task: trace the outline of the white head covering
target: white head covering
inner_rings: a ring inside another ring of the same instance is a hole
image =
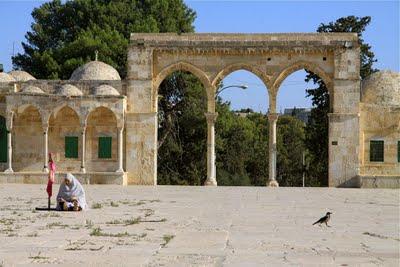
[[[85,196],[85,192],[82,186],[78,180],[70,173],[67,173],[66,177],[65,179],[69,180],[70,184],[71,185],[67,186],[64,181],[60,186],[59,191],[57,197],[57,209],[62,209],[60,208],[58,198],[62,198],[67,201],[71,201],[73,197],[74,198],[78,200],[79,205],[82,209],[86,209],[87,205]]]

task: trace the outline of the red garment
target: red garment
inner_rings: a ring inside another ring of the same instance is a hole
[[[48,182],[46,190],[50,199],[51,195],[52,197],[52,189],[53,181],[52,183],[51,179],[49,179]]]
[[[55,178],[56,166],[54,162],[52,161],[50,161],[49,164],[49,178],[53,184],[55,182]]]

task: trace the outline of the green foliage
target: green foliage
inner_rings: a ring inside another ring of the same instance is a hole
[[[277,179],[281,187],[282,186],[302,186],[302,172],[303,168],[302,159],[303,152],[306,150],[304,142],[305,136],[305,131],[303,122],[292,116],[282,116],[278,119],[277,128]]]
[[[309,71],[305,80],[314,82],[319,87],[306,90],[308,97],[311,97],[313,108],[309,122],[306,128],[306,144],[309,154],[310,169],[308,173],[308,180],[311,186],[328,186],[328,127],[329,123],[327,115],[330,111],[332,107],[329,106],[330,102],[328,91],[326,86],[321,78],[315,74]],[[318,27],[317,32],[352,32],[358,34],[361,51],[361,61],[360,76],[364,78],[377,70],[373,68],[373,63],[377,61],[374,54],[371,50],[371,46],[364,42],[362,35],[368,25],[371,21],[371,17],[363,17],[347,16],[326,24],[322,24]]]
[[[182,0],[122,0],[118,1],[106,0],[84,0],[66,1],[54,0],[34,9],[32,16],[34,20],[30,31],[26,35],[27,42],[23,42],[24,53],[16,55],[13,59],[14,68],[27,71],[37,78],[48,79],[68,79],[74,69],[84,63],[94,59],[94,51],[99,50],[99,59],[116,68],[122,77],[126,77],[126,64],[127,50],[130,34],[136,32],[193,32],[192,24],[195,18],[195,12],[186,6]]]
[[[175,72],[162,82],[158,92],[160,96],[158,105],[159,113],[158,145],[159,149],[158,154],[158,184],[189,185],[201,185],[205,182],[206,166],[206,154],[207,126],[204,113],[206,112],[206,93],[200,81],[194,76],[185,72]]]

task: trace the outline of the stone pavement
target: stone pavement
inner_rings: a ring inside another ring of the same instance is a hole
[[[313,188],[219,187],[132,186],[100,185],[85,186],[90,210],[81,213],[63,212],[35,212],[34,207],[47,205],[45,185],[0,184],[0,266],[64,265],[95,266],[277,266],[285,265],[300,266],[321,265],[344,266],[399,266],[400,248],[399,223],[400,190]],[[311,225],[328,211],[333,212],[330,228]]]

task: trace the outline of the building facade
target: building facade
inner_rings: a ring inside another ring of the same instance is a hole
[[[337,187],[399,187],[399,162],[395,162],[395,152],[400,153],[399,134],[400,126],[398,73],[375,74],[362,91],[359,75],[360,61],[357,35],[349,33],[308,34],[143,34],[132,34],[128,54],[128,76],[123,81],[115,69],[101,61],[92,61],[74,71],[69,80],[37,80],[26,72],[16,71],[0,74],[0,166],[4,172],[0,176],[1,182],[13,182],[40,183],[46,180],[48,153],[52,153],[57,164],[59,173],[72,172],[84,183],[104,183],[157,185],[157,115],[158,87],[164,79],[175,71],[188,71],[195,75],[202,83],[207,96],[207,109],[205,113],[207,121],[207,175],[206,185],[217,185],[215,166],[215,122],[218,118],[215,108],[215,93],[220,81],[231,72],[242,69],[250,71],[259,77],[267,87],[269,99],[270,142],[269,147],[269,177],[265,177],[268,186],[278,186],[276,179],[276,123],[279,115],[276,111],[276,98],[280,85],[285,78],[297,70],[306,69],[318,74],[327,86],[331,97],[329,120],[329,185]],[[378,110],[377,124],[369,124],[368,115]],[[388,153],[382,161],[380,141],[384,141],[384,153]],[[371,163],[367,155],[372,152],[376,155]],[[383,88],[380,95],[373,90],[378,87]]]

